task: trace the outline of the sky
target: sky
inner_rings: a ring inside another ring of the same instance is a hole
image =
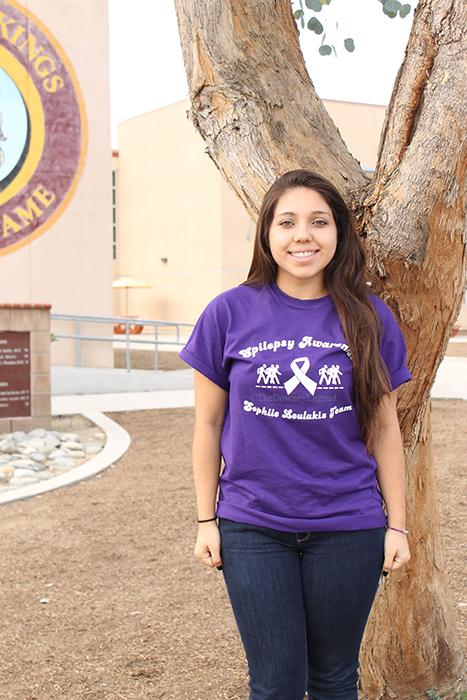
[[[333,0],[318,16],[326,24],[327,42],[334,43],[338,54],[322,57],[317,53],[322,37],[300,27],[300,42],[306,66],[318,94],[321,98],[384,105],[389,103],[396,74],[403,59],[417,0],[407,0],[413,9],[406,18],[389,18],[384,15],[379,0]],[[174,4],[174,0],[132,0],[130,17],[128,0],[109,0],[110,72],[112,147],[117,148],[117,124],[132,117],[187,98],[188,88],[180,44]],[[343,46],[343,40],[351,36],[355,42],[355,50],[350,54]],[[299,0],[293,0],[292,10],[300,9]],[[129,31],[129,22],[138,26],[138,31]],[[306,19],[314,15],[307,11]]]

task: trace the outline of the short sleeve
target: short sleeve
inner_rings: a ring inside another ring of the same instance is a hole
[[[225,337],[225,320],[214,298],[204,309],[196,322],[187,342],[180,352],[178,356],[188,364],[228,392],[230,387],[229,377],[229,369],[224,359]]]
[[[401,329],[392,311],[389,306],[380,300],[380,314],[382,322],[382,332],[380,340],[380,351],[389,372],[391,391],[395,390],[400,385],[412,379],[412,375],[407,366],[407,351],[405,339]]]

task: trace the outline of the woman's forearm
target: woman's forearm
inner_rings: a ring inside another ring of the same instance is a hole
[[[206,519],[215,517],[215,509],[218,487],[221,462],[220,439],[222,430],[222,426],[195,421],[192,452],[193,456],[193,473],[196,495],[198,519]]]
[[[380,428],[373,450],[373,454],[377,463],[376,477],[387,509],[388,523],[394,527],[405,529],[406,525],[405,480],[405,461],[402,440],[399,425],[394,422],[388,426]]]

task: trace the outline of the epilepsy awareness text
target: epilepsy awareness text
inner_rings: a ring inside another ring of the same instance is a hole
[[[266,341],[262,341],[257,345],[249,346],[238,351],[241,356],[245,358],[255,357],[258,352],[263,352],[269,350],[275,352],[280,348],[286,348],[291,351],[295,346],[295,339],[281,339],[283,340]],[[351,359],[351,352],[349,346],[343,342],[335,342],[323,341],[315,339],[311,336],[305,336],[296,344],[300,348],[314,347],[331,348],[341,348]]]

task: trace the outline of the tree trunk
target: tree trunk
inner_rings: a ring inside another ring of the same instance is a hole
[[[456,630],[454,606],[445,574],[439,527],[436,483],[431,445],[430,390],[461,305],[465,288],[467,235],[464,227],[467,149],[465,131],[467,5],[461,0],[420,0],[402,66],[397,77],[382,132],[375,177],[370,181],[349,151],[315,91],[304,64],[289,0],[175,0],[183,55],[190,88],[190,118],[206,143],[206,151],[255,219],[263,195],[277,175],[298,167],[312,168],[333,182],[352,206],[367,251],[374,292],[386,300],[398,318],[408,344],[408,362],[414,381],[400,387],[398,409],[407,467],[407,524],[411,557],[407,565],[394,572],[376,598],[361,647],[361,697],[370,700],[382,698],[426,698],[426,691],[435,689],[442,700],[459,700],[466,665]]]

